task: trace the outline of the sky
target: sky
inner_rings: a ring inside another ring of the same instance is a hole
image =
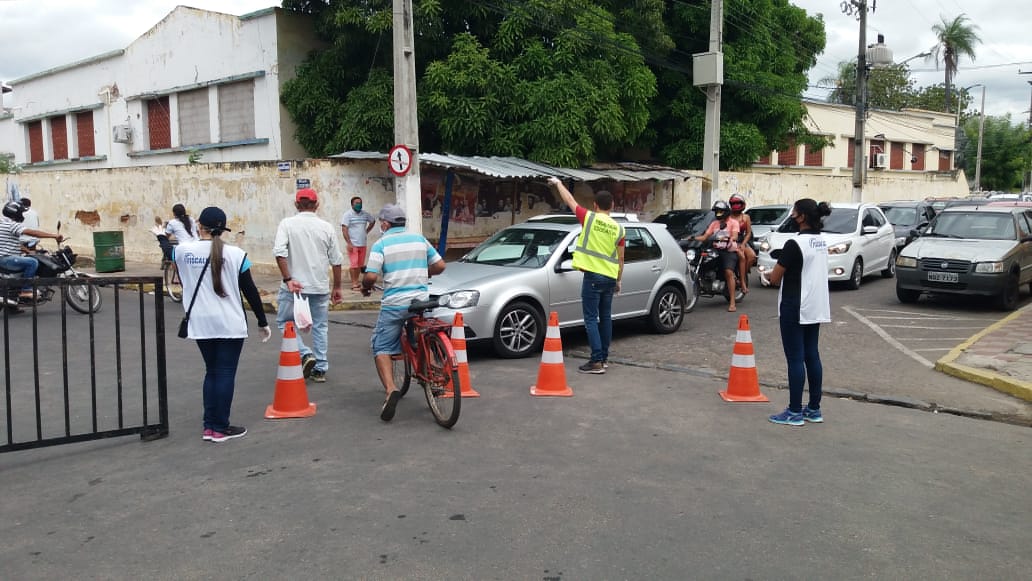
[[[274,0],[65,0],[0,0],[0,81],[7,81],[125,47],[160,21],[180,3],[204,9],[238,15],[280,4]],[[897,63],[928,50],[936,43],[931,27],[943,16],[949,19],[966,13],[982,39],[974,62],[962,58],[955,82],[959,88],[981,83],[986,87],[986,115],[1011,114],[1014,121],[1029,119],[1032,74],[1020,75],[1019,71],[1032,71],[1032,37],[1026,28],[1032,20],[1032,4],[1026,0],[880,0],[868,19],[868,43],[873,43],[881,32]],[[812,14],[823,13],[827,34],[827,46],[810,75],[810,85],[817,86],[822,78],[835,76],[839,62],[856,59],[860,29],[856,18],[842,13],[839,0],[789,0]],[[944,82],[944,75],[933,62],[918,58],[908,62],[918,87]],[[830,91],[813,87],[804,96],[822,101]],[[981,86],[971,89],[977,107],[981,98]],[[60,31],[58,38],[42,31]],[[731,19],[724,26],[737,26]]]

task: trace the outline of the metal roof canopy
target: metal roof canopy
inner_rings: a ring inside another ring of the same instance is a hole
[[[687,179],[693,176],[688,171],[662,166],[628,162],[611,163],[592,168],[560,168],[513,157],[498,157],[464,156],[429,153],[421,153],[418,157],[421,166],[430,166],[458,170],[463,170],[501,179],[537,179],[553,176],[587,182],[602,180],[609,180],[627,182],[647,180],[664,180]],[[340,159],[371,160],[387,160],[387,153],[358,151],[349,151],[329,157]]]

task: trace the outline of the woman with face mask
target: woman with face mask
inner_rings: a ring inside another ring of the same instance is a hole
[[[367,253],[367,235],[373,228],[376,222],[373,216],[363,209],[362,197],[354,196],[351,200],[351,208],[343,214],[340,223],[342,232],[346,245],[347,254],[349,259],[349,271],[352,287],[352,291],[361,292],[361,269],[365,264]]]

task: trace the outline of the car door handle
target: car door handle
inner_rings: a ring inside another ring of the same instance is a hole
[[[653,272],[660,272],[664,269],[656,264],[649,269]]]

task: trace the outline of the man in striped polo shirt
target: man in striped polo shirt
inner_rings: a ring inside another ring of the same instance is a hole
[[[379,275],[382,274],[384,291],[379,316],[371,340],[375,364],[379,378],[386,391],[386,397],[380,416],[383,421],[389,421],[394,417],[396,406],[401,396],[394,383],[391,356],[401,353],[400,339],[404,323],[410,316],[408,308],[413,299],[425,300],[429,298],[428,282],[429,277],[445,271],[445,261],[422,234],[405,231],[406,221],[404,208],[388,203],[380,212],[378,217],[383,234],[370,248],[362,284],[362,294],[368,296]]]

